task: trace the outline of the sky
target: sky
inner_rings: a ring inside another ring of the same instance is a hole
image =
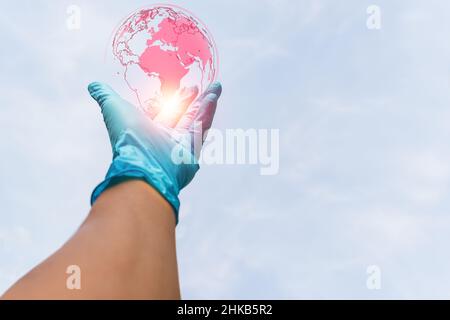
[[[208,26],[216,42],[220,58],[219,76],[223,89],[214,121],[215,129],[280,129],[280,169],[276,175],[261,175],[257,165],[205,165],[181,195],[180,223],[177,227],[177,248],[182,296],[186,299],[329,299],[450,298],[450,195],[450,42],[446,41],[450,30],[449,3],[445,1],[385,1],[279,0],[213,1],[171,1],[193,12]],[[0,157],[0,291],[4,291],[22,275],[57,249],[72,235],[88,213],[90,193],[103,178],[111,160],[110,145],[98,106],[91,99],[85,87],[93,80],[108,81],[105,71],[104,56],[112,31],[126,15],[152,2],[138,1],[11,1],[1,0],[0,21],[2,52],[0,63],[0,131],[3,136]],[[66,26],[68,5],[77,5],[81,10],[80,30],[69,30]],[[367,7],[377,5],[381,11],[381,29],[368,29]],[[370,266],[376,266],[380,285],[377,289],[367,285]]]

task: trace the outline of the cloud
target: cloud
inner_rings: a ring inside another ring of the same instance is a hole
[[[448,108],[450,101],[448,69],[450,46],[446,40],[450,24],[446,16],[450,5],[445,2],[379,2],[382,12],[382,31],[369,31],[366,27],[366,3],[354,0],[342,4],[326,1],[224,1],[215,3],[178,1],[202,17],[215,37],[221,58],[220,75],[224,88],[214,125],[221,128],[280,128],[280,174],[275,176],[261,177],[257,168],[246,166],[204,166],[183,194],[177,238],[183,298],[391,298],[448,297],[450,259],[445,253],[450,240],[448,211],[450,114]],[[99,111],[85,91],[89,81],[107,79],[103,58],[111,31],[122,17],[143,4],[111,3],[81,1],[82,25],[80,32],[69,32],[65,27],[65,3],[49,7],[29,3],[27,11],[19,10],[19,3],[8,3],[1,15],[2,37],[8,46],[0,63],[3,70],[0,93],[2,100],[0,127],[4,138],[0,186],[2,207],[0,211],[0,291],[62,244],[74,231],[89,209],[89,193],[105,173],[111,157],[109,144]],[[382,290],[373,293],[366,288],[366,267],[377,263],[382,271]]]

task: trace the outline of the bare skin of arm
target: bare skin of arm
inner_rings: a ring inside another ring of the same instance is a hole
[[[175,219],[172,208],[164,198],[148,184],[139,180],[129,180],[112,187],[105,191],[94,204],[88,216],[72,238],[51,256],[24,276],[3,295],[1,299],[180,299],[180,293],[176,257],[175,234]],[[70,265],[80,266],[81,289],[69,289],[66,284],[69,275],[65,272]]]

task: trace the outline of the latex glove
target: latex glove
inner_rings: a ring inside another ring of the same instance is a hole
[[[91,206],[104,190],[125,180],[138,179],[145,181],[158,191],[173,207],[177,223],[180,204],[178,197],[180,190],[190,182],[199,168],[195,155],[199,151],[194,148],[192,137],[198,129],[203,133],[211,127],[218,99],[222,91],[220,83],[214,83],[191,105],[192,100],[197,94],[197,90],[185,95],[177,109],[170,112],[161,112],[155,115],[153,119],[136,107],[123,99],[106,84],[95,82],[88,85],[88,91],[100,106],[108,132],[113,152],[113,159],[105,178],[94,190],[91,197]],[[188,163],[180,163],[173,160],[173,152],[188,154],[191,159]],[[200,139],[200,147],[203,140],[201,134]]]

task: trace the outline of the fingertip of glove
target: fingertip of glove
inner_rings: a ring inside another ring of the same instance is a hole
[[[222,92],[222,87],[221,83],[216,81],[217,82],[213,82],[209,87],[207,91],[208,93],[212,93],[216,95],[218,96],[216,97],[220,97],[220,96]]]
[[[91,82],[87,87],[87,89],[91,94],[97,90],[98,90],[101,85],[101,84],[102,83],[94,81],[96,82]]]
[[[190,87],[188,90],[188,94],[191,96],[197,96],[199,92],[199,90],[197,86],[192,86],[194,87]]]
[[[210,94],[214,94],[218,97],[220,96],[222,91],[222,87],[220,82],[214,82],[210,85],[209,85],[207,89],[206,89],[202,95],[202,97],[206,97]]]
[[[107,94],[112,93],[112,89],[106,84],[100,82],[94,81],[96,82],[91,82],[88,86],[88,90],[91,95],[98,94]]]
[[[99,82],[93,82],[88,85],[88,90],[92,98],[94,98],[101,106],[105,100],[109,97],[114,95],[115,93],[109,86],[103,83]]]
[[[191,99],[195,98],[198,94],[199,91],[197,86],[193,86],[193,87],[184,88],[180,93],[181,99]]]

